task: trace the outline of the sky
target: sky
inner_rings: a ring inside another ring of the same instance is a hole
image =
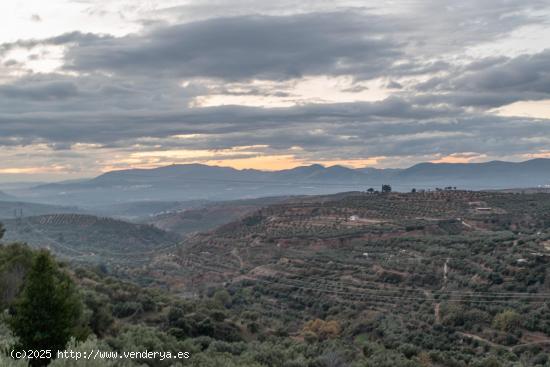
[[[161,0],[13,0],[0,3],[0,181],[52,181],[94,176],[111,170],[191,163],[274,170],[316,163],[352,167],[407,167],[419,162],[482,162],[496,159],[514,161],[550,157],[550,2],[546,0],[443,0],[341,1]]]

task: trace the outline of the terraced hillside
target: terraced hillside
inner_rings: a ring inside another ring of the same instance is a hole
[[[477,192],[444,192],[387,195],[377,194],[351,193],[321,197],[314,197],[286,203],[271,205],[235,222],[225,225],[210,233],[199,234],[188,240],[177,255],[192,263],[191,257],[207,253],[209,261],[239,268],[235,273],[242,273],[241,267],[246,270],[285,258],[294,258],[296,252],[308,257],[314,257],[321,251],[333,252],[340,256],[352,254],[361,259],[371,259],[379,253],[396,258],[404,257],[416,261],[427,255],[441,254],[446,257],[450,248],[433,247],[426,255],[426,246],[409,245],[395,249],[384,243],[391,240],[397,243],[415,241],[425,243],[456,238],[457,241],[476,241],[480,239],[510,237],[524,243],[533,236],[540,243],[545,235],[544,229],[550,222],[550,195],[542,194],[527,195]],[[536,245],[531,251],[545,250],[542,246]],[[524,245],[520,250],[527,250]]]
[[[210,286],[225,286],[231,294],[247,294],[241,306],[284,321],[285,329],[292,335],[301,336],[302,318],[336,319],[342,322],[349,337],[359,345],[366,338],[393,348],[406,341],[421,349],[445,351],[452,345],[473,357],[493,348],[509,352],[541,350],[550,348],[550,281],[548,275],[550,260],[550,195],[449,191],[407,194],[378,194],[352,193],[310,198],[270,206],[212,232],[194,236],[177,252],[156,257],[152,263],[135,275],[149,277],[177,292],[191,294],[203,292]],[[514,327],[502,326],[499,320],[509,311]]]
[[[2,221],[6,229],[5,242],[15,241],[25,242],[35,247],[48,247],[55,253],[64,258],[95,263],[124,262],[137,262],[145,258],[149,258],[154,251],[172,246],[178,243],[180,239],[178,235],[164,231],[150,225],[135,224],[109,218],[77,214],[54,214],[7,220]]]

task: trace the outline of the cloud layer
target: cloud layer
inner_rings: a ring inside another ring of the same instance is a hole
[[[82,175],[96,172],[118,165],[143,165],[280,156],[306,163],[363,160],[387,166],[398,166],[423,160],[454,159],[518,159],[546,155],[550,134],[550,119],[500,116],[494,110],[515,102],[550,100],[550,51],[539,48],[524,50],[519,37],[513,50],[488,56],[479,49],[498,49],[503,39],[514,41],[515,33],[533,26],[547,30],[550,13],[544,2],[492,1],[482,2],[398,2],[395,8],[365,7],[351,1],[340,7],[323,2],[304,2],[295,13],[281,6],[253,8],[248,1],[234,3],[235,12],[222,12],[226,2],[176,3],[169,9],[155,9],[140,15],[141,30],[123,35],[92,33],[74,29],[49,38],[33,37],[0,44],[0,69],[5,76],[0,83],[0,147],[12,147],[20,154],[49,150],[50,158],[33,157],[34,162],[11,160],[10,166],[49,164]],[[37,62],[47,67],[56,54],[60,55],[48,72],[32,69]],[[48,20],[33,12],[32,18],[44,23]]]

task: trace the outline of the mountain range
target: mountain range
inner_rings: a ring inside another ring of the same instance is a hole
[[[320,194],[348,191],[363,191],[371,187],[378,189],[383,184],[391,184],[396,191],[408,191],[413,188],[422,189],[434,189],[438,187],[452,186],[461,189],[497,189],[546,186],[550,184],[550,160],[541,158],[518,163],[514,162],[493,161],[484,163],[421,163],[405,169],[385,169],[367,168],[353,169],[340,166],[325,167],[317,164],[278,171],[265,171],[250,169],[239,170],[227,167],[210,166],[198,164],[173,165],[150,169],[133,169],[108,172],[92,179],[69,182],[52,183],[12,192],[27,201],[69,205],[97,205],[137,201],[190,200],[227,200],[268,196]]]

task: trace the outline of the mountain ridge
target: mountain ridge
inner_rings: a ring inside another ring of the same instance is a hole
[[[539,165],[534,168],[541,168],[540,165],[550,166],[550,158],[536,158],[528,160],[516,162],[497,160],[493,160],[485,162],[459,162],[455,163],[447,162],[423,162],[415,164],[407,168],[379,168],[366,166],[361,168],[351,168],[341,165],[336,165],[326,166],[319,164],[314,164],[294,167],[294,168],[279,170],[264,170],[245,168],[247,169],[239,169],[226,166],[208,165],[195,163],[191,164],[174,164],[147,169],[131,169],[110,171],[91,179],[92,180],[111,175],[142,172],[152,173],[161,172],[166,170],[185,169],[191,168],[195,169],[220,170],[228,171],[236,173],[256,173],[267,174],[288,173],[304,171],[327,170],[336,170],[352,172],[404,172],[414,170],[418,167],[426,166],[435,167],[477,167],[498,165],[517,166],[528,166]]]
[[[317,164],[276,171],[266,171],[194,164],[172,165],[148,169],[133,169],[108,172],[86,181],[63,183],[52,183],[31,188],[26,194],[33,200],[50,203],[91,205],[101,203],[125,202],[139,200],[230,200],[268,196],[301,195],[307,194],[312,195],[349,191],[364,191],[371,187],[377,189],[383,184],[391,184],[396,191],[409,191],[413,188],[422,189],[432,189],[449,186],[475,190],[492,189],[504,189],[526,187],[538,187],[550,184],[550,159],[538,158],[522,162],[493,161],[481,163],[420,163],[404,169],[381,169],[368,167],[355,169],[337,165],[327,167]]]

